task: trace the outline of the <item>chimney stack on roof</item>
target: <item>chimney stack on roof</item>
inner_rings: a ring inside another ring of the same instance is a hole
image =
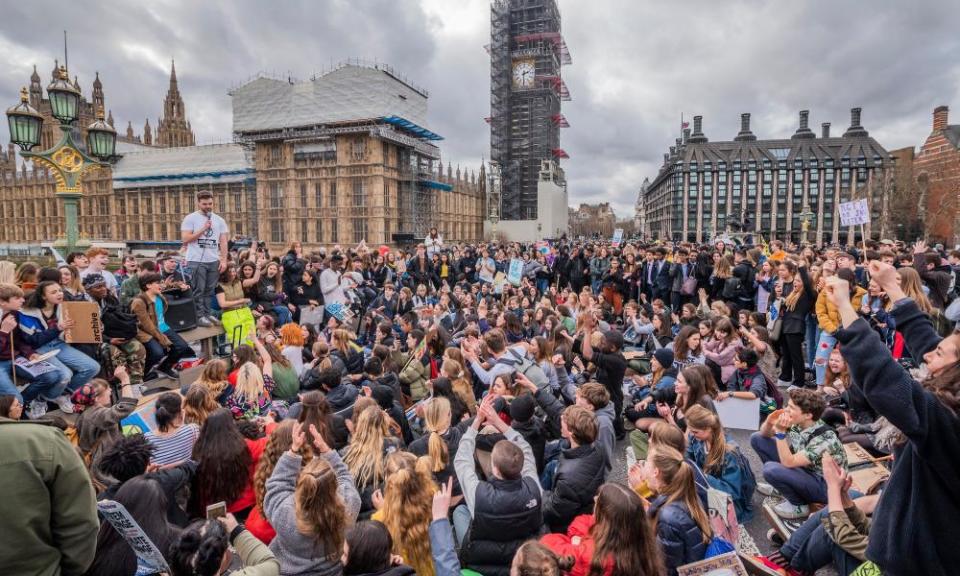
[[[936,108],[933,113],[933,132],[939,132],[945,130],[948,126],[948,115],[949,109],[945,104]]]
[[[689,142],[690,138],[691,131],[690,128],[684,128],[682,132],[683,144],[685,145]]]
[[[708,142],[707,137],[703,134],[702,127],[702,116],[694,116],[694,124],[693,133],[690,138],[690,143],[704,143]]]
[[[809,129],[809,110],[803,110],[799,112],[799,125],[798,129],[792,137],[794,139],[802,139],[815,138],[815,134]]]
[[[756,136],[751,132],[750,125],[750,113],[743,113],[741,116],[741,128],[739,134],[733,139],[736,141],[756,141]]]
[[[861,126],[861,108],[857,107],[851,109],[851,125],[844,134],[844,137],[868,137],[868,132]]]
[[[830,137],[830,131],[831,123],[827,122],[825,122],[821,125],[822,129],[822,133],[821,137],[825,139]]]

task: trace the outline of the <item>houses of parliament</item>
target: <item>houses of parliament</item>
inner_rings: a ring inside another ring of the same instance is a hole
[[[437,227],[449,242],[475,241],[481,239],[485,189],[483,175],[441,166],[437,147],[384,122],[394,115],[379,111],[372,117],[348,109],[344,117],[327,117],[317,138],[255,135],[248,138],[237,132],[235,110],[233,144],[197,145],[180,90],[173,62],[161,116],[153,126],[148,119],[138,135],[131,122],[118,132],[116,158],[106,167],[85,175],[79,215],[80,237],[90,241],[179,241],[182,218],[195,208],[195,194],[210,189],[215,195],[215,211],[226,219],[232,235],[250,236],[276,247],[297,240],[308,246],[354,244],[364,239],[368,244],[392,243],[399,235],[422,238],[424,222]],[[65,217],[52,174],[17,157],[12,143],[0,155],[0,245],[35,245],[56,240],[64,235]],[[40,150],[54,145],[61,131],[43,94],[43,82],[35,67],[28,86],[30,105],[44,116]],[[97,73],[88,99],[84,93],[74,134],[75,142],[85,142],[86,126],[93,122],[98,109],[108,110],[107,122],[115,127],[113,115],[106,103],[102,81]],[[364,93],[385,80],[386,71],[371,68],[345,71],[360,79],[338,96],[347,101],[364,99]],[[408,150],[434,150],[414,171],[403,170],[397,159],[409,157]],[[292,126],[279,131],[284,134],[304,127]],[[313,78],[317,91],[326,85]],[[77,77],[73,85],[83,93]]]

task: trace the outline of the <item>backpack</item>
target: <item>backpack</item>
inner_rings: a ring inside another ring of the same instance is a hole
[[[513,357],[513,360],[506,358],[505,356],[500,358],[497,363],[507,365],[513,367],[515,372],[522,374],[537,386],[538,390],[549,389],[549,380],[541,367],[525,355],[522,356],[512,349],[508,348],[506,353]]]
[[[739,297],[741,290],[741,279],[735,276],[731,276],[725,280],[721,294],[724,299],[733,299]]]
[[[138,332],[138,321],[136,316],[128,311],[124,310],[118,305],[107,305],[101,311],[101,319],[103,326],[103,335],[106,339],[119,338],[125,340],[129,340],[135,337]]]

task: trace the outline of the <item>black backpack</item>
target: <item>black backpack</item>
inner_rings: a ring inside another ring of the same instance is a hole
[[[137,336],[138,330],[138,321],[135,315],[118,305],[110,305],[105,307],[101,311],[101,320],[104,328],[103,333],[104,337],[108,339],[119,338],[125,340],[129,340]]]

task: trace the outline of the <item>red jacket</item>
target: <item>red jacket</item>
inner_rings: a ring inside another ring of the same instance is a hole
[[[590,571],[590,566],[594,553],[594,543],[589,531],[594,524],[594,516],[585,514],[576,517],[569,526],[566,534],[558,534],[554,533],[543,536],[540,541],[554,552],[561,556],[572,556],[575,560],[574,566],[568,576],[587,576]],[[613,569],[613,560],[611,557],[604,565],[604,576],[611,576]]]

